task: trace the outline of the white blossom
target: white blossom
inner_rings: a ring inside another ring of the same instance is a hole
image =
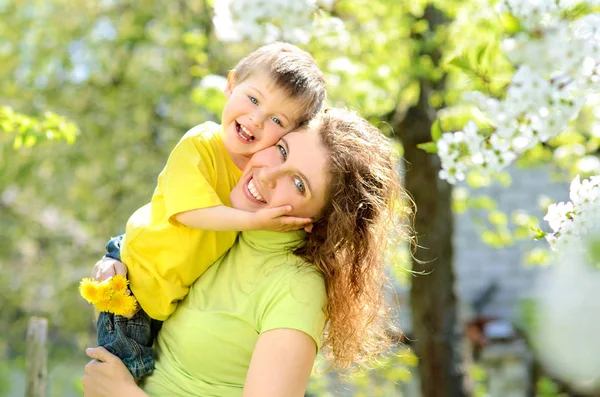
[[[220,0],[215,2],[215,16],[213,20],[217,37],[224,41],[237,41],[244,39],[262,43],[267,43],[279,40],[301,43],[307,43],[310,39],[310,33],[313,22],[313,15],[316,8],[316,0],[272,0],[268,1],[260,0]]]
[[[465,179],[466,166],[462,163],[458,162],[453,164],[453,166],[448,167],[444,167],[439,173],[439,177],[443,180],[447,180],[449,183],[454,184]]]
[[[552,249],[560,253],[567,247],[577,243],[580,238],[588,238],[594,229],[600,228],[600,211],[597,210],[600,203],[600,176],[593,176],[587,179],[582,180],[578,174],[570,184],[569,201],[550,205],[546,214],[543,219],[547,221],[553,232],[546,237]]]
[[[523,112],[530,112],[535,111],[547,103],[547,99],[552,93],[552,87],[550,83],[533,70],[527,65],[521,65],[512,78],[510,86],[507,91],[506,103],[514,107],[515,114],[519,114]]]
[[[570,202],[561,202],[557,203],[554,203],[549,206],[546,214],[543,219],[547,221],[549,225],[554,232],[558,232],[563,227],[565,223],[570,221],[567,216],[574,211],[573,204]]]
[[[543,75],[548,75],[554,72],[574,72],[580,65],[586,50],[585,42],[573,34],[567,21],[556,21],[552,25],[539,29],[533,36],[528,32],[522,32],[513,37],[506,39],[502,42],[503,50],[511,62],[518,65],[523,64],[527,65],[537,72]]]
[[[312,29],[313,37],[318,38],[320,44],[323,44],[331,48],[344,51],[349,48],[351,41],[351,36],[345,26],[344,21],[336,17],[326,16],[322,14],[317,14],[313,23]]]
[[[581,172],[587,174],[596,173],[600,173],[600,160],[597,156],[588,155],[580,158],[576,161],[576,169]]]
[[[598,91],[600,88],[600,14],[589,14],[575,21],[572,28],[573,36],[580,40],[584,44],[583,56],[578,73],[574,75],[580,89],[585,93],[592,91]]]
[[[437,142],[438,154],[442,160],[454,160],[459,156],[459,151],[460,139],[461,135],[457,134],[449,133],[444,133],[441,137]]]
[[[500,111],[501,103],[498,99],[491,98],[482,93],[478,91],[472,91],[470,92],[466,92],[463,96],[464,100],[472,103],[477,105],[480,110],[485,114],[492,115]]]
[[[525,1],[519,0],[502,0],[497,3],[496,8],[499,13],[509,13],[516,17],[526,29],[534,30],[546,22],[551,19],[552,15],[558,11],[558,8],[555,0],[529,0]]]
[[[586,205],[590,203],[595,204],[598,200],[600,189],[597,178],[581,180],[578,174],[571,183],[569,197],[572,203],[576,206],[580,207]]]
[[[465,142],[470,153],[474,153],[480,150],[484,139],[479,133],[478,128],[476,123],[470,120],[463,130]]]

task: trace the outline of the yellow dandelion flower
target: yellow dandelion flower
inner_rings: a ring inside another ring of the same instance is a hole
[[[95,308],[100,312],[108,312],[110,308],[110,302],[109,300],[105,300],[103,301],[99,301],[94,304]]]
[[[127,295],[126,300],[126,304],[124,310],[125,315],[128,316],[133,316],[136,312],[138,309],[138,303],[136,299],[133,295]]]
[[[128,284],[128,280],[122,276],[118,274],[111,278],[111,284],[113,293],[118,293],[125,292],[127,288]]]
[[[98,300],[98,296],[97,283],[93,280],[89,278],[83,278],[80,282],[79,288],[79,292],[82,297],[89,303],[94,304]]]
[[[131,316],[134,312],[137,306],[135,297],[131,295],[127,294],[123,292],[123,293],[114,294],[111,301],[110,311],[117,315],[127,316]]]
[[[110,282],[109,280],[105,280],[103,281],[97,285],[97,302],[104,301],[108,301],[111,299],[112,291],[111,287]]]

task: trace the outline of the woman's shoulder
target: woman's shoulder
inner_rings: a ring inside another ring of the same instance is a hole
[[[326,295],[325,279],[319,271],[311,264],[307,263],[296,257],[293,257],[283,263],[277,265],[272,268],[264,281],[269,287],[268,289],[276,294],[291,295],[295,297],[309,298],[312,300],[324,300]]]
[[[285,258],[285,259],[271,267],[273,273],[273,277],[277,278],[278,277],[283,278],[304,280],[308,282],[320,283],[324,283],[324,277],[313,264],[307,262],[293,254],[289,253]]]
[[[260,333],[277,328],[286,328],[299,330],[311,336],[319,347],[322,332],[326,318],[326,308],[327,296],[324,278],[312,265],[297,261],[294,265],[290,264],[277,266],[268,277],[257,310],[258,317],[257,328]]]

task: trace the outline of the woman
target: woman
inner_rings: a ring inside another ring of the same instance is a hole
[[[87,364],[83,383],[86,396],[245,396],[303,396],[318,348],[322,348],[336,369],[345,369],[360,364],[389,349],[387,308],[383,297],[385,281],[383,257],[389,229],[393,222],[393,207],[399,192],[391,144],[377,129],[354,113],[346,110],[332,109],[321,114],[305,129],[288,134],[275,146],[255,154],[230,196],[232,206],[249,211],[288,204],[294,208],[292,215],[316,219],[311,233],[298,232],[280,233],[257,231],[241,233],[237,243],[198,280],[172,316],[164,323],[156,343],[158,357],[154,373],[143,381],[139,388],[120,361],[102,348],[88,349],[87,355],[100,361]]]

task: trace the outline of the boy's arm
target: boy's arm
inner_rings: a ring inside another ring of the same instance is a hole
[[[260,210],[256,212],[245,211],[223,206],[218,206],[187,211],[174,215],[175,220],[185,226],[198,229],[220,231],[272,230],[281,232],[301,229],[313,221],[309,218],[300,218],[285,215],[292,210],[292,206],[285,206]]]

